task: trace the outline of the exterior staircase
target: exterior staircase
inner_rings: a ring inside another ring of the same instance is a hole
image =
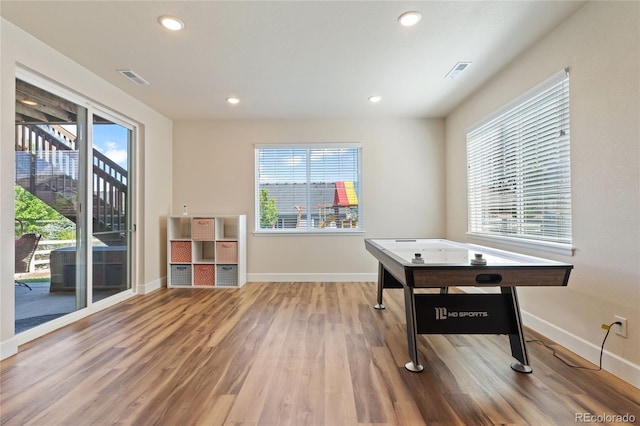
[[[75,223],[77,219],[77,208],[79,176],[79,152],[76,146],[76,137],[61,126],[37,124],[16,124],[15,157],[15,182],[53,208],[62,215]],[[126,215],[127,209],[128,175],[126,170],[95,149],[93,149],[93,181],[92,185],[93,197],[93,235],[107,245],[121,245],[126,243],[126,234],[128,227]]]

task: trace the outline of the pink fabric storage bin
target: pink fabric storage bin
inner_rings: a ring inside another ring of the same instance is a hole
[[[196,241],[214,241],[215,231],[215,220],[212,218],[192,218],[192,224],[191,229],[192,239]]]
[[[171,241],[171,262],[181,262],[190,263],[192,260],[191,241]]]
[[[215,266],[212,264],[195,264],[194,267],[194,273],[193,282],[195,286],[215,286]]]
[[[238,243],[234,241],[218,241],[216,244],[216,263],[220,264],[223,263],[234,264],[238,263]]]

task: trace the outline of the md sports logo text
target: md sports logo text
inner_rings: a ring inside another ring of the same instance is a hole
[[[485,311],[450,311],[445,307],[435,307],[435,320],[445,320],[449,318],[482,318],[489,317],[489,313]]]

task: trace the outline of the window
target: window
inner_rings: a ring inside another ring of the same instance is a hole
[[[331,145],[299,145],[257,146],[255,150],[256,172],[256,221],[255,228],[257,232],[347,232],[362,231],[362,220],[360,198],[360,182],[361,146],[354,144],[333,144]]]
[[[535,242],[552,247],[569,248],[572,242],[571,223],[570,137],[569,130],[569,77],[567,71],[562,71],[505,107],[470,130],[467,135],[469,232],[471,236],[505,237],[514,241]]]

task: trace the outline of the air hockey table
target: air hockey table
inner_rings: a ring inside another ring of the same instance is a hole
[[[566,286],[573,265],[492,248],[440,239],[365,239],[365,249],[378,260],[378,284],[376,309],[384,309],[383,288],[403,288],[404,294],[408,349],[410,360],[405,366],[408,371],[419,372],[425,368],[419,363],[417,345],[417,334],[504,334],[509,336],[512,355],[517,361],[510,365],[513,370],[523,373],[531,373],[516,288],[520,286]],[[501,292],[450,294],[449,287],[499,287]],[[415,289],[432,288],[441,289],[438,293],[416,293]]]

